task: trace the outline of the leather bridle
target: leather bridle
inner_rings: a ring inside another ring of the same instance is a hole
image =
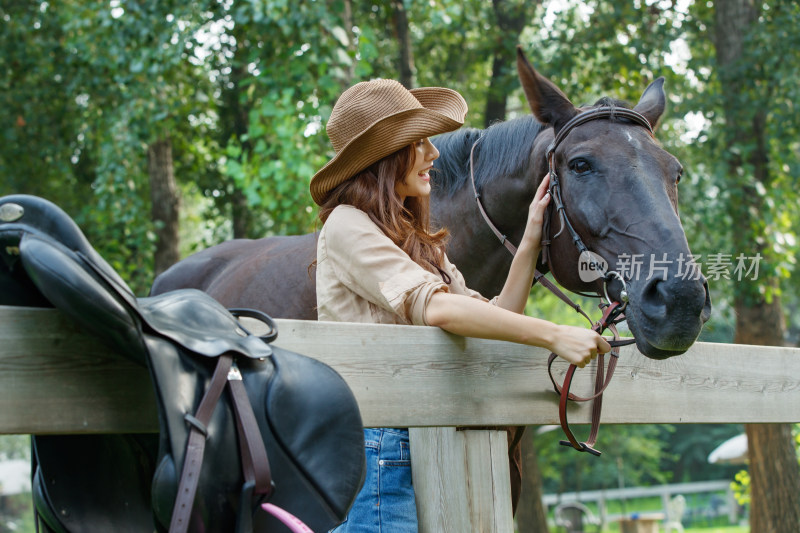
[[[552,200],[543,224],[542,254],[544,264],[551,264],[550,244],[567,229],[580,255],[585,257],[600,272],[605,272],[603,279],[603,294],[607,302],[599,304],[603,312],[601,319],[595,322],[573,301],[536,269],[533,284],[538,282],[588,320],[593,330],[601,335],[607,328],[613,335],[613,339],[608,341],[612,348],[608,367],[606,371],[604,354],[598,354],[594,393],[586,398],[570,393],[572,379],[577,366],[571,363],[565,375],[564,384],[559,387],[552,373],[552,365],[558,354],[551,353],[548,360],[548,372],[555,391],[560,395],[559,410],[559,419],[567,440],[561,440],[560,444],[598,456],[602,453],[594,448],[599,428],[603,393],[611,381],[619,356],[618,347],[634,343],[634,338],[620,339],[616,325],[624,320],[624,312],[628,302],[628,294],[624,278],[617,271],[609,271],[594,260],[589,250],[569,220],[561,193],[561,183],[554,161],[555,151],[573,129],[589,121],[623,118],[643,127],[653,136],[653,130],[648,120],[638,112],[626,108],[612,107],[599,107],[580,113],[567,122],[558,132],[548,147],[546,154],[550,178],[549,191]],[[586,441],[579,442],[570,429],[567,417],[567,404],[569,400],[578,402],[593,401],[590,434]],[[491,220],[482,203],[475,181],[473,159],[475,147],[482,137],[471,146],[469,163],[471,180],[475,199],[483,219],[500,241],[513,256],[517,249]],[[607,286],[614,278],[621,282],[620,302],[609,298]],[[552,209],[556,209],[561,225],[557,234],[550,238],[550,221]],[[523,435],[519,430],[511,445],[516,444]],[[592,297],[601,297],[599,290],[597,295],[578,293]]]

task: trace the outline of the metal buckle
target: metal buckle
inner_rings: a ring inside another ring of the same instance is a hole
[[[243,381],[242,375],[238,367],[234,361],[227,375],[227,381]]]
[[[602,452],[588,445],[584,442],[579,442],[580,448],[576,448],[570,441],[560,440],[559,444],[570,447],[580,452],[587,452],[595,456],[601,456]]]
[[[605,298],[609,305],[613,302],[612,301],[608,294],[607,289],[609,284],[611,280],[610,278],[615,278],[619,280],[622,284],[622,288],[620,292],[620,298],[623,309],[626,307],[629,300],[626,282],[622,276],[618,272],[614,271],[609,271],[605,273],[603,286]]]

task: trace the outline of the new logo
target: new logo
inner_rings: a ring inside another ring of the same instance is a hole
[[[600,256],[590,251],[583,251],[579,258],[578,270],[580,279],[584,282],[591,282],[604,277],[608,269],[608,263]]]

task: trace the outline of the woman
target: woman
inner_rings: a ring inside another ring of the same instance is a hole
[[[320,208],[321,229],[317,252],[317,303],[319,320],[437,326],[459,335],[508,341],[543,347],[582,367],[598,354],[611,350],[607,342],[594,331],[552,323],[523,315],[540,247],[542,221],[549,199],[545,177],[530,206],[527,226],[502,291],[491,302],[465,285],[464,279],[445,254],[447,230],[430,231],[429,202],[432,163],[440,154],[427,137],[455,130],[462,125],[468,107],[460,94],[449,89],[432,87],[408,90],[392,79],[359,83],[343,93],[334,107],[326,129],[336,154],[312,179],[309,191]],[[334,531],[339,533],[388,531],[398,533],[417,531],[416,510],[411,478],[407,429],[369,428],[364,430],[367,455],[367,478],[345,522]]]

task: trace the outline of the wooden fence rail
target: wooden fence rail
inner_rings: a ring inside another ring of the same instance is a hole
[[[438,328],[278,320],[278,346],[320,359],[340,372],[357,397],[365,426],[410,427],[421,531],[512,531],[504,431],[455,431],[454,426],[558,424],[557,400],[547,375],[545,350],[503,342],[464,338],[446,333]],[[157,431],[155,402],[147,370],[121,360],[94,339],[81,333],[57,311],[0,306],[0,434],[142,432]],[[602,423],[747,423],[800,421],[800,349],[790,348],[697,343],[685,355],[662,361],[647,360],[633,347],[623,347],[614,380],[604,395]],[[576,405],[569,410],[571,423],[589,423],[589,405]],[[581,370],[572,390],[587,393],[591,388],[590,370]],[[561,363],[555,372],[560,380],[568,367]]]

